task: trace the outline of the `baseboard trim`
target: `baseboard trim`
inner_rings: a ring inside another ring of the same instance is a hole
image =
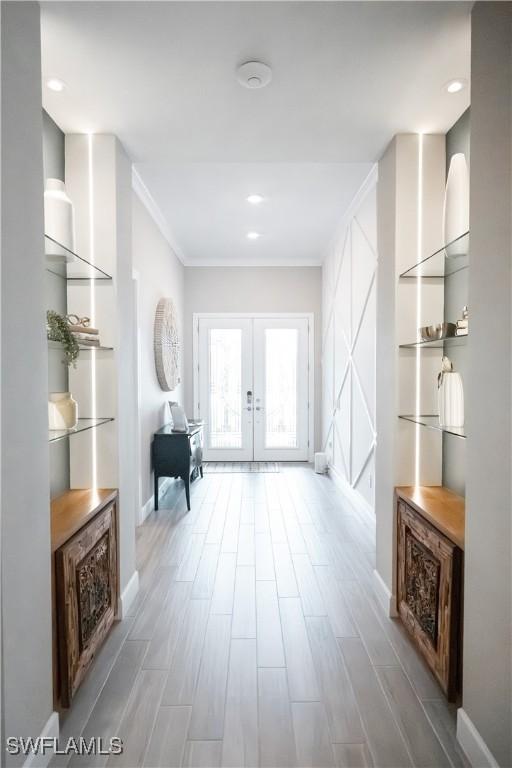
[[[148,516],[150,515],[154,508],[154,498],[152,497],[147,500],[147,502],[140,508],[139,513],[138,525],[142,525]]]
[[[389,589],[379,573],[375,568],[373,571],[373,585],[376,596],[386,615],[395,618],[399,615],[396,609],[396,597]]]
[[[499,768],[499,765],[472,721],[464,709],[462,707],[457,710],[457,739],[465,755],[473,768]]]
[[[32,753],[28,756],[23,764],[23,768],[47,768],[52,760],[54,753],[54,749],[44,749],[45,739],[52,739],[56,747],[58,743],[59,733],[59,715],[54,710],[48,719],[39,737],[41,746],[44,751],[39,751]]]
[[[139,518],[138,525],[143,524],[146,519],[154,510],[154,496],[152,495],[140,509],[139,514]],[[159,491],[159,495],[165,493],[168,489],[172,482],[171,478],[165,478],[161,484]]]
[[[328,466],[328,474],[332,479],[349,503],[373,525],[375,525],[375,513],[371,506],[363,496],[349,484],[345,478],[331,465]]]
[[[119,600],[118,613],[117,619],[121,619],[127,616],[138,592],[139,588],[139,574],[137,570],[135,570],[122,593]]]

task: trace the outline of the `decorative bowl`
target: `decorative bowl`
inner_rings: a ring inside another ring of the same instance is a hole
[[[445,338],[454,337],[456,334],[456,324],[454,323],[446,322],[433,325],[422,327],[419,330],[421,340],[426,341],[441,340]]]

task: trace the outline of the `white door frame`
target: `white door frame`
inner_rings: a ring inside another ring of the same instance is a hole
[[[202,312],[193,314],[193,327],[192,331],[193,345],[193,405],[194,419],[199,417],[199,319],[225,319],[229,320],[240,319],[307,319],[308,323],[308,457],[310,462],[314,461],[315,432],[314,370],[315,366],[314,353],[314,313],[310,312],[288,313],[256,313]]]
[[[140,303],[140,273],[135,268],[132,272],[132,286],[134,306],[135,339],[133,348],[134,358],[134,372],[136,379],[136,411],[134,421],[134,433],[136,464],[137,469],[134,480],[135,484],[136,506],[136,518],[135,525],[137,526],[143,523],[145,518],[144,509],[144,501],[142,497],[143,481],[142,475],[141,444],[142,425],[141,424],[142,402],[141,382],[142,382],[141,362]]]

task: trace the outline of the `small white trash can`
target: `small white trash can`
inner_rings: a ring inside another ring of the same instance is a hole
[[[316,452],[315,455],[315,472],[322,474],[327,472],[327,457],[326,453],[322,452]]]

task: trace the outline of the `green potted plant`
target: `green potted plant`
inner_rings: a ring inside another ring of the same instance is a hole
[[[65,358],[64,362],[69,366],[76,367],[76,360],[79,354],[79,344],[69,327],[67,319],[62,315],[53,310],[47,310],[47,336],[48,340],[62,343],[63,345]]]

